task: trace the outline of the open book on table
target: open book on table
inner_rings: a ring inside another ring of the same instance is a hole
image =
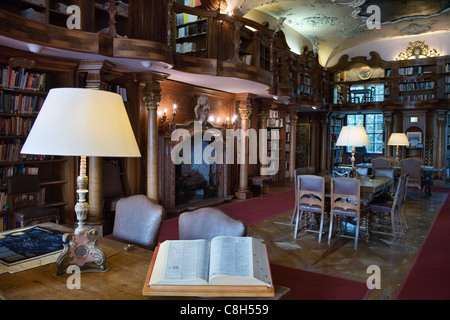
[[[260,286],[273,287],[267,250],[265,244],[250,237],[228,237],[220,236],[209,241],[205,240],[168,240],[159,245],[148,285],[211,285],[234,286]]]

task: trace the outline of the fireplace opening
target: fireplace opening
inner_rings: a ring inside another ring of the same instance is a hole
[[[217,163],[207,164],[202,157],[202,163],[194,163],[194,144],[191,142],[191,160],[190,164],[182,163],[175,166],[175,179],[176,183],[175,188],[175,204],[176,206],[218,197]],[[210,143],[203,141],[202,144],[202,155],[205,148]],[[180,152],[180,156],[182,156],[183,149]],[[211,156],[215,156],[214,151]]]

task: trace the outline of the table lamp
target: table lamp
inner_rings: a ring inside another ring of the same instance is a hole
[[[73,234],[67,234],[63,235],[63,241],[69,240],[57,262],[58,275],[62,274],[71,265],[85,266],[93,261],[102,270],[106,270],[105,264],[106,258],[101,249],[97,247],[90,237],[95,230],[90,231],[84,226],[84,222],[87,218],[89,207],[86,199],[88,182],[88,178],[86,174],[86,157],[92,156],[99,157],[140,157],[140,152],[123,103],[121,96],[114,93],[99,90],[78,88],[59,88],[50,90],[21,151],[22,154],[56,155],[61,156],[80,156],[80,168],[77,180],[77,187],[78,201],[75,207],[78,225]]]
[[[340,133],[335,146],[347,146],[352,147],[352,156],[351,160],[352,164],[352,173],[356,172],[355,161],[355,146],[371,146],[365,129],[363,126],[343,126]]]
[[[392,145],[396,146],[396,152],[395,165],[398,166],[400,161],[399,156],[399,146],[409,146],[409,142],[407,137],[405,133],[392,133],[388,141],[388,145]]]

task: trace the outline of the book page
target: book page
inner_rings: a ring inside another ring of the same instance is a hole
[[[211,242],[211,253],[210,264],[209,283],[212,285],[257,285],[272,286],[272,282],[270,274],[270,268],[268,259],[266,246],[259,241],[250,237],[216,237]]]
[[[253,264],[253,277],[265,283],[269,286],[273,285],[272,281],[271,276],[270,266],[268,257],[267,248],[263,243],[256,239],[252,238],[252,246],[253,250],[252,254]]]
[[[181,284],[182,285],[202,285],[207,284],[209,264],[209,242],[205,240],[188,240],[186,241],[176,240],[174,241],[166,241],[160,245],[154,268],[149,283],[150,285],[154,284],[175,285]]]
[[[210,272],[209,277],[211,278],[218,275],[251,277],[252,273],[252,261],[249,257],[251,252],[251,238],[243,237],[216,237],[211,242]]]

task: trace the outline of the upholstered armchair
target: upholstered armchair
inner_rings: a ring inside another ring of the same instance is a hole
[[[424,184],[422,180],[421,171],[421,167],[424,162],[422,158],[412,157],[414,158],[409,158],[401,160],[400,163],[401,170],[401,174],[409,174],[408,187],[416,187],[420,190],[418,192],[418,197],[420,197],[422,193]]]
[[[218,208],[210,207],[201,208],[191,212],[183,212],[179,218],[179,239],[184,240],[205,239],[210,240],[217,236],[247,236],[247,226],[244,221],[239,220],[232,217]]]
[[[116,208],[116,212],[113,231],[112,238],[129,244],[134,244],[152,250],[156,246],[162,223],[165,217],[165,212],[164,208],[144,195],[134,195],[129,197],[120,199],[117,203]]]
[[[372,167],[372,171],[373,170],[380,168],[385,169],[385,168],[389,168],[391,167],[393,163],[393,159],[389,157],[376,157],[371,160]]]

